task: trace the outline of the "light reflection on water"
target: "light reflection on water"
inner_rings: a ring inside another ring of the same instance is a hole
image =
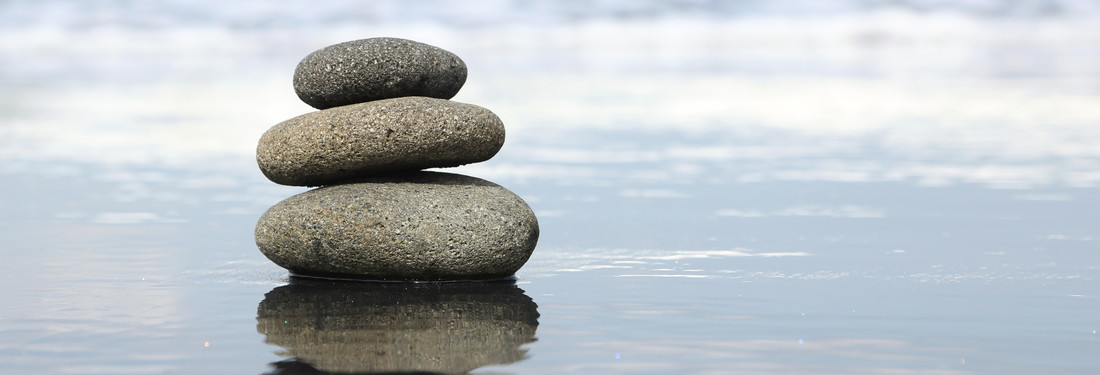
[[[265,342],[286,349],[277,354],[287,359],[273,364],[278,374],[305,373],[396,373],[411,372],[466,373],[479,367],[511,364],[526,358],[528,349],[522,347],[535,341],[539,313],[536,304],[511,282],[469,283],[427,283],[423,284],[336,282],[295,278],[287,285],[278,287],[267,293],[258,308],[257,330],[265,336]]]
[[[369,10],[388,17],[355,19],[340,2],[315,4],[288,19],[284,7],[197,5],[198,12],[161,12],[174,1],[131,10],[128,2],[88,19],[82,12],[36,11],[34,3],[0,4],[0,9],[24,16],[0,19],[1,80],[14,88],[0,97],[0,255],[0,373],[309,372],[280,354],[324,346],[326,341],[257,330],[276,294],[330,302],[374,287],[327,294],[295,283],[254,249],[251,230],[263,209],[304,189],[276,186],[259,175],[252,156],[259,133],[278,121],[309,111],[291,92],[289,74],[301,55],[332,42],[379,35],[403,36],[443,46],[466,58],[472,75],[457,99],[498,112],[508,127],[509,141],[494,160],[454,170],[503,184],[526,199],[539,216],[543,235],[533,257],[517,276],[523,300],[539,307],[537,342],[504,345],[512,357],[468,365],[478,373],[1094,373],[1100,344],[1096,214],[1100,201],[1100,108],[1096,16],[1086,2],[1064,1],[1065,12],[996,16],[989,2],[959,2],[946,11],[824,6],[834,15],[819,17],[758,4],[757,14],[722,8],[710,16],[607,16],[616,6],[601,2],[585,11],[535,2],[548,10],[537,17],[509,6],[466,13],[382,4]],[[368,302],[344,308],[304,308],[291,302],[280,305],[315,323],[348,312],[364,312],[342,322],[355,325],[379,304]],[[423,303],[425,326],[475,321],[435,302]],[[321,324],[318,337],[376,337],[356,328]],[[671,10],[661,2],[639,2],[638,7]]]

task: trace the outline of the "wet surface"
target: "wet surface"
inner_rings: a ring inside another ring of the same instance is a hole
[[[276,374],[403,372],[554,374],[561,373],[807,373],[1078,374],[1100,369],[1099,227],[1095,225],[1100,199],[1100,93],[1097,16],[1085,2],[1051,2],[1053,11],[965,2],[956,5],[896,1],[882,7],[835,0],[806,13],[795,6],[702,7],[709,18],[656,1],[630,8],[602,3],[583,11],[560,5],[537,13],[516,5],[468,12],[398,7],[372,9],[398,22],[344,14],[340,2],[318,4],[292,17],[278,8],[163,5],[141,8],[126,2],[75,12],[72,4],[11,3],[1,6],[5,56],[27,56],[0,69],[0,79],[11,86],[0,112],[0,373],[95,374],[190,372]],[[484,106],[501,116],[509,134],[503,150],[489,162],[447,170],[493,181],[524,197],[539,218],[541,237],[533,256],[511,283],[371,284],[296,279],[261,256],[252,232],[263,210],[304,190],[267,182],[254,164],[255,143],[267,126],[311,110],[294,97],[289,78],[297,59],[325,44],[376,35],[398,35],[446,47],[467,61],[471,77],[455,100]],[[297,36],[273,25],[296,25]]]

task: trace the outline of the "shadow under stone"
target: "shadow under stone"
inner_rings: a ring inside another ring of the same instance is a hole
[[[324,374],[328,373],[415,374],[463,374],[483,366],[509,364],[526,359],[527,351],[522,345],[534,342],[539,316],[535,302],[511,281],[444,283],[373,283],[295,278],[289,284],[272,289],[258,306],[257,331],[266,336],[265,342],[286,349],[276,354],[289,359],[273,363],[271,374]]]

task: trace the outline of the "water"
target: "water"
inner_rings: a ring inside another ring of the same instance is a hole
[[[1099,369],[1099,234],[1095,221],[1100,192],[1100,4],[1092,1],[837,1],[761,2],[485,2],[457,7],[450,3],[246,2],[9,1],[0,5],[0,179],[0,374],[240,373],[277,374],[419,371],[493,373],[931,373],[968,374],[1092,373]],[[266,127],[309,110],[292,93],[289,76],[300,57],[327,44],[373,36],[400,36],[441,46],[461,56],[470,67],[470,80],[455,99],[492,109],[507,124],[508,141],[495,159],[452,170],[497,182],[525,198],[539,215],[542,234],[534,256],[511,283],[430,286],[326,284],[294,279],[262,257],[251,239],[254,222],[267,207],[304,189],[270,184],[254,166],[254,145]]]

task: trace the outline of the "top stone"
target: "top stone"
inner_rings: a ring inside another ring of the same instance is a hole
[[[460,89],[468,76],[465,63],[455,54],[434,46],[409,40],[396,38],[371,38],[341,43],[322,48],[306,56],[297,66],[293,79],[295,92],[306,104],[320,109],[390,98],[409,96],[423,96],[450,100]]]

